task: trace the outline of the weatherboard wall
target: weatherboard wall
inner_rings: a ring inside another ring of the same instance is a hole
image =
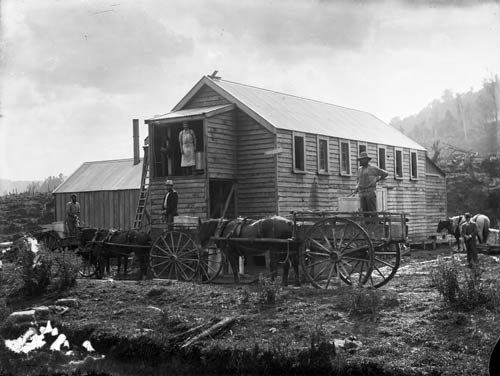
[[[244,216],[255,218],[260,218],[264,216],[273,215],[277,213],[276,158],[276,156],[269,152],[276,148],[275,135],[269,131],[241,110],[237,110],[237,196],[238,214]]]
[[[318,172],[317,151],[317,135],[305,133],[300,135],[305,136],[305,172],[293,172],[293,144],[292,139],[295,133],[284,130],[278,130],[277,139],[277,147],[282,150],[277,156],[277,171],[278,211],[280,215],[288,215],[291,211],[304,210],[339,210],[339,200],[350,195],[356,186],[358,169],[359,165],[357,159],[359,145],[357,141],[346,140],[350,146],[351,175],[340,175],[340,143],[338,138],[328,137],[328,173]],[[436,178],[433,183],[427,184],[426,167],[426,155],[424,151],[417,151],[418,167],[418,179],[410,179],[410,152],[415,150],[403,149],[403,178],[395,178],[395,147],[387,145],[380,145],[386,148],[386,169],[389,175],[383,182],[379,183],[379,195],[382,195],[379,202],[384,203],[377,209],[392,212],[406,212],[410,220],[409,227],[409,239],[423,239],[429,236],[428,218],[434,215],[436,209],[427,201],[428,197],[433,197],[432,191],[439,190],[441,199],[445,192],[445,186],[443,177]],[[368,155],[373,156],[371,164],[377,165],[378,144],[366,143]]]
[[[136,210],[140,190],[136,190],[97,191],[85,192],[76,192],[81,209],[80,217],[82,226],[95,228],[112,229],[120,229],[124,230],[132,228]],[[71,200],[71,193],[55,193],[55,221],[65,221],[66,217],[66,203]]]

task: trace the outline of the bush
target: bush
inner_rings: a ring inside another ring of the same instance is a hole
[[[442,258],[438,258],[437,264],[436,268],[431,270],[430,278],[432,286],[436,288],[442,297],[449,303],[454,303],[457,301],[458,295],[460,289],[459,282],[460,264],[456,259],[452,259],[448,262]]]
[[[362,286],[352,286],[352,296],[349,309],[350,314],[371,314],[372,316],[376,316],[379,310],[381,300],[379,291],[375,289],[371,288],[366,288]]]
[[[16,242],[16,248],[17,258],[15,266],[9,267],[10,272],[5,274],[2,280],[2,295],[9,297],[13,297],[19,294],[30,296],[35,296],[40,295],[48,291],[61,291],[73,286],[76,282],[81,261],[72,250],[53,252],[46,249],[44,245],[39,245],[38,252],[32,252],[29,242],[25,239],[21,239]]]
[[[277,302],[281,300],[282,289],[281,284],[281,278],[279,277],[273,281],[269,278],[265,277],[261,275],[259,277],[259,285],[258,299],[259,303],[269,305],[273,305],[277,303]]]
[[[436,268],[431,271],[430,277],[432,286],[434,286],[447,303],[459,309],[469,311],[481,306],[485,306],[490,309],[495,307],[497,303],[498,297],[496,292],[497,288],[491,284],[486,284],[481,277],[481,272],[479,268],[475,267],[469,269],[461,265],[458,260],[452,258],[449,262],[439,257]]]
[[[52,259],[50,263],[52,265],[51,276],[51,287],[59,291],[62,291],[75,285],[81,263],[81,259],[71,250],[67,250],[65,251],[47,252],[48,256]]]

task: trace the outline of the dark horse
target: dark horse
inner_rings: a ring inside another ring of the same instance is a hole
[[[108,263],[110,258],[117,258],[118,262],[118,267],[120,267],[121,258],[127,258],[130,254],[134,253],[140,264],[140,278],[147,276],[147,265],[151,244],[151,238],[149,234],[135,230],[120,231],[114,230],[96,230],[90,242],[96,260],[97,276],[102,277],[104,273],[104,266]],[[126,273],[127,265],[125,261],[124,268]]]
[[[446,229],[450,235],[455,236],[457,249],[459,252],[461,249],[461,244],[460,240],[461,234],[461,227],[465,221],[464,216],[461,215],[457,216],[451,217],[445,220],[440,220],[438,224],[437,231],[439,234],[442,230]]]
[[[295,273],[295,278],[294,282],[296,286],[300,285],[298,268],[299,260],[296,243],[292,242],[280,242],[266,241],[262,242],[240,241],[231,241],[232,238],[263,239],[290,239],[292,235],[293,222],[282,217],[274,216],[258,220],[242,219],[231,220],[213,219],[199,223],[199,235],[201,246],[206,247],[212,236],[226,239],[216,241],[217,246],[223,251],[232,269],[235,283],[239,283],[238,262],[238,257],[260,254],[270,251],[270,268],[272,281],[277,275],[277,268],[280,261],[283,263],[283,285],[287,285],[288,281],[289,263],[291,263]]]

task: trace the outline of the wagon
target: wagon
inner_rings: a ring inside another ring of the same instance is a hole
[[[39,242],[44,244],[48,249],[52,251],[58,249],[62,249],[66,248],[73,249],[77,248],[80,244],[80,241],[78,237],[81,232],[82,227],[78,226],[75,234],[70,233],[66,227],[64,222],[54,222],[43,226],[44,230],[36,234],[35,238],[36,237]]]
[[[64,222],[54,222],[44,226],[44,230],[36,234],[35,236],[40,243],[44,244],[48,250],[53,251],[67,249],[75,251],[82,259],[82,263],[79,272],[81,276],[88,277],[93,276],[96,271],[95,262],[93,258],[91,248],[88,243],[90,239],[85,239],[85,233],[86,227],[77,226],[75,233],[70,233],[66,227]]]
[[[483,244],[478,244],[477,247],[479,251],[488,254],[500,254],[500,230],[496,229],[491,229],[490,227],[487,241]]]
[[[303,274],[313,286],[324,289],[331,287],[333,278],[338,276],[344,283],[367,285],[377,288],[383,286],[393,278],[400,264],[401,248],[407,238],[407,218],[405,213],[369,212],[298,211],[291,213],[290,218],[293,222],[293,231],[291,239],[255,238],[233,237],[229,239],[215,235],[211,238],[215,242],[222,241],[249,246],[258,242],[270,244],[286,243],[288,252],[296,252],[299,258]],[[155,238],[150,255],[150,266],[155,277],[190,281],[196,278],[203,283],[213,281],[221,272],[224,262],[224,257],[221,251],[216,247],[201,248],[197,239],[196,226],[175,226],[171,229],[164,231]]]

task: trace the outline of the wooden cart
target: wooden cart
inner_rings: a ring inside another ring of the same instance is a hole
[[[215,242],[220,241],[249,245],[265,242],[271,244],[279,242],[289,244],[289,252],[298,252],[303,273],[313,286],[326,289],[331,286],[332,279],[338,276],[343,281],[348,284],[370,285],[376,288],[384,285],[392,279],[400,265],[401,247],[407,240],[407,219],[404,213],[375,212],[371,213],[319,211],[301,211],[290,214],[293,225],[293,236],[289,239],[224,238],[215,236],[211,239]],[[156,237],[151,250],[150,263],[154,276],[158,278],[166,278],[190,281],[196,278],[203,283],[212,281],[220,274],[225,258],[218,248],[201,249],[197,240],[197,228],[193,225],[188,226],[174,225],[172,229],[166,230]]]

